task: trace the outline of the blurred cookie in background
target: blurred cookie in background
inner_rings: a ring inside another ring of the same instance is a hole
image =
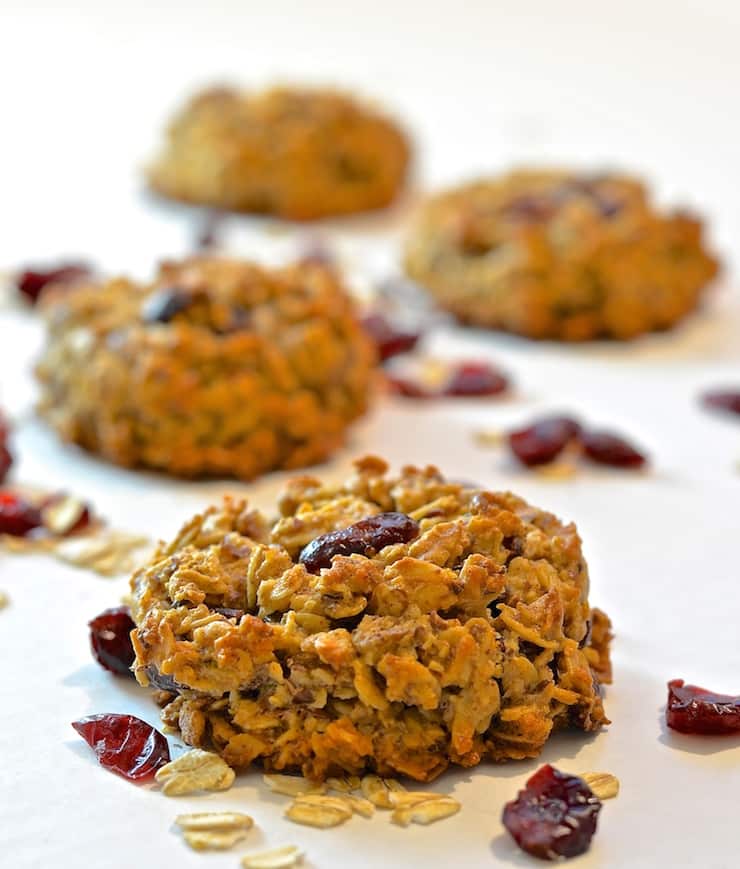
[[[461,186],[430,198],[419,211],[406,243],[405,265],[408,275],[429,290],[440,305],[465,323],[513,332],[529,337],[577,341],[603,337],[627,340],[643,333],[670,328],[696,307],[709,282],[718,273],[718,262],[703,243],[701,220],[682,211],[660,212],[650,203],[645,186],[635,179],[617,174],[585,174],[560,171],[523,170]]]
[[[121,277],[45,296],[42,305],[48,321],[48,339],[36,372],[41,384],[40,413],[65,441],[75,443],[125,467],[145,466],[185,477],[214,476],[249,479],[273,469],[302,467],[324,460],[343,443],[347,426],[365,411],[375,376],[375,350],[356,317],[354,306],[334,270],[308,262],[270,270],[239,260],[203,256],[163,264],[152,283],[140,284]]]
[[[157,192],[172,199],[233,211],[267,214],[294,220],[308,220],[387,207],[403,188],[410,157],[409,141],[397,124],[374,108],[338,91],[319,89],[281,87],[254,94],[229,88],[214,88],[195,95],[172,121],[160,156],[148,171],[149,185]]]

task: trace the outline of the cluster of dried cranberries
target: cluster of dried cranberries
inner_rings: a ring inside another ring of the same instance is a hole
[[[496,367],[486,362],[465,361],[453,363],[447,367],[446,379],[439,385],[434,387],[425,384],[425,380],[393,375],[387,375],[388,384],[395,393],[404,397],[419,399],[435,399],[449,397],[485,397],[501,394],[509,388],[509,382],[505,375]]]
[[[92,515],[89,506],[79,499],[60,492],[42,498],[34,499],[16,491],[6,490],[0,492],[0,533],[16,537],[26,537],[33,533],[38,536],[65,537],[82,531],[92,523]]]
[[[487,362],[475,361],[463,361],[436,365],[444,369],[444,377],[441,383],[431,383],[423,376],[413,376],[386,371],[386,381],[392,392],[405,398],[430,399],[449,397],[482,397],[500,394],[508,389],[509,383],[505,375],[496,367]],[[415,349],[423,334],[420,330],[407,328],[391,321],[383,314],[376,311],[368,314],[363,320],[363,327],[373,340],[382,363]]]
[[[634,469],[643,467],[647,462],[647,457],[624,438],[607,431],[584,429],[576,419],[563,416],[551,416],[537,419],[527,426],[509,433],[508,442],[510,449],[521,463],[529,467],[547,464],[560,456],[567,447],[572,446],[593,462],[619,468]]]

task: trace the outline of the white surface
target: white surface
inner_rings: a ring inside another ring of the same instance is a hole
[[[685,328],[622,347],[607,345],[564,348],[469,332],[438,332],[429,349],[453,355],[490,356],[504,363],[516,380],[517,392],[509,401],[441,404],[420,409],[391,401],[377,406],[327,472],[340,475],[354,454],[377,450],[396,463],[434,461],[453,476],[509,488],[579,524],[591,570],[593,601],[610,611],[616,625],[615,683],[606,696],[612,727],[595,737],[558,736],[541,758],[573,771],[609,770],[622,779],[621,797],[605,804],[592,850],[574,867],[728,867],[736,865],[740,747],[737,742],[668,737],[659,721],[666,679],[677,676],[723,691],[740,691],[738,559],[740,427],[696,407],[701,387],[740,381],[740,304],[735,267],[740,261],[740,205],[734,181],[740,135],[735,107],[740,80],[736,44],[740,10],[734,3],[626,2],[613,9],[589,2],[495,3],[284,3],[48,4],[5,1],[0,22],[0,79],[3,85],[2,266],[80,252],[108,268],[146,273],[156,257],[186,251],[194,226],[182,211],[155,206],[142,196],[135,169],[147,155],[166,114],[194,84],[216,80],[312,79],[342,82],[383,98],[406,118],[420,145],[419,184],[432,185],[526,160],[619,164],[646,172],[660,192],[702,206],[731,270],[725,286]],[[68,723],[96,711],[131,712],[156,723],[157,711],[143,691],[98,669],[88,653],[86,621],[124,593],[125,580],[109,581],[41,559],[0,556],[0,585],[13,601],[0,615],[0,864],[9,868],[234,867],[245,851],[294,841],[306,848],[310,868],[535,865],[511,844],[499,822],[501,808],[539,763],[486,766],[439,780],[464,803],[461,814],[430,828],[398,829],[383,814],[329,831],[313,831],[282,820],[283,799],[266,795],[256,775],[243,775],[229,794],[171,800],[103,772]],[[169,536],[188,515],[226,490],[240,490],[266,505],[281,482],[279,474],[251,487],[214,483],[187,484],[119,470],[60,445],[30,415],[33,390],[26,371],[40,339],[31,313],[0,313],[0,401],[18,419],[16,479],[83,493],[117,526]],[[585,470],[573,481],[546,482],[515,469],[502,454],[473,446],[471,430],[519,423],[543,407],[573,410],[595,422],[618,426],[649,448],[655,463],[647,476]],[[170,830],[174,814],[228,806],[252,813],[258,824],[244,846],[222,855],[195,855]],[[338,224],[324,231],[353,240],[354,261],[374,267],[394,254],[383,242],[398,229],[395,217]],[[256,221],[236,221],[228,235],[233,248],[247,253],[295,243],[290,236],[265,239]]]

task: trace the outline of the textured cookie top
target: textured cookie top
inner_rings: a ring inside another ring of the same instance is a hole
[[[139,284],[122,277],[49,296],[45,308],[49,322],[49,340],[37,370],[42,384],[41,411],[64,436],[123,464],[148,464],[186,475],[221,474],[249,477],[272,467],[299,467],[324,458],[339,444],[347,424],[365,410],[372,383],[375,353],[357,318],[353,303],[334,270],[308,262],[271,270],[247,262],[215,257],[196,257],[164,264],[150,284]]]
[[[484,757],[525,757],[537,752],[554,725],[570,722],[589,730],[605,722],[596,675],[608,676],[608,628],[604,628],[598,649],[590,646],[590,622],[609,623],[589,608],[587,571],[575,528],[507,493],[489,493],[446,481],[435,468],[405,468],[394,478],[380,459],[369,457],[357,462],[355,475],[343,486],[327,486],[311,476],[292,480],[279,501],[280,518],[268,519],[234,499],[195,517],[132,578],[137,678],[181,693],[176,712],[195,744],[206,737],[206,723],[194,727],[191,715],[207,716],[211,739],[231,762],[244,765],[257,757],[276,768],[302,766],[309,774],[321,776],[336,763],[328,757],[338,729],[358,734],[359,756],[348,757],[342,768],[394,769],[422,779],[435,775],[451,760],[468,765]],[[272,744],[249,741],[258,711],[270,717],[275,733],[295,727],[294,715],[328,738],[275,756]],[[425,719],[428,727],[423,738],[416,731]]]
[[[626,338],[648,331],[668,328],[695,307],[704,288],[719,268],[703,244],[701,222],[682,211],[660,212],[650,202],[642,183],[622,175],[592,175],[555,171],[518,171],[493,179],[484,179],[434,196],[421,207],[406,243],[405,264],[409,274],[433,292],[439,301],[462,320],[533,336],[580,340],[602,336]]]
[[[169,128],[165,148],[149,174],[154,189],[174,198],[238,210],[273,213],[298,220],[382,206],[393,198],[403,182],[409,158],[409,147],[402,131],[379,111],[342,93],[329,90],[280,87],[256,94],[228,88],[210,89],[195,96],[175,118]]]
[[[598,232],[614,239],[628,237],[640,223],[661,217],[649,204],[645,187],[637,180],[620,175],[602,174],[576,174],[565,171],[521,170],[494,179],[477,181],[432,197],[422,210],[421,220],[432,222],[437,233],[445,236],[449,244],[458,248],[462,255],[472,256],[485,254],[507,240],[535,230],[546,235],[551,244],[563,255],[594,244],[593,232]]]

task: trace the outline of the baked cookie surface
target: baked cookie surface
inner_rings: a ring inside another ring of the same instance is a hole
[[[452,763],[461,765],[537,756],[553,729],[571,726],[591,732],[607,723],[598,683],[609,680],[609,620],[588,603],[588,575],[576,529],[509,493],[492,493],[447,482],[435,468],[406,468],[392,477],[382,459],[367,457],[355,463],[355,474],[342,486],[329,486],[308,475],[291,481],[279,501],[279,518],[270,520],[241,501],[229,500],[193,518],[132,577],[135,671],[139,683],[167,691],[162,718],[192,745],[216,749],[234,767],[258,762],[271,770],[300,770],[310,778],[369,770],[430,781]]]
[[[396,124],[373,109],[339,92],[314,89],[278,88],[254,94],[224,88],[208,90],[196,95],[172,121],[162,153],[149,172],[149,183],[154,190],[172,199],[228,210],[270,214],[298,221],[381,208],[389,204],[402,189],[409,160],[409,144]]]
[[[41,384],[40,413],[60,436],[123,466],[146,466],[182,476],[224,476],[250,479],[271,469],[304,467],[326,458],[342,444],[347,426],[365,410],[374,377],[375,352],[358,322],[352,302],[332,269],[307,262],[273,270],[237,260],[212,257],[196,257],[163,264],[152,283],[144,285],[120,278],[77,288],[47,300],[48,340],[36,372]]]
[[[556,171],[517,171],[496,179],[480,181],[437,195],[422,206],[406,243],[405,264],[408,275],[428,289],[441,306],[466,323],[514,332],[531,337],[578,341],[600,337],[627,339],[649,331],[668,329],[696,307],[706,285],[718,272],[718,264],[703,244],[701,222],[684,212],[660,213],[649,203],[644,185],[630,178],[616,175],[582,175]]]

